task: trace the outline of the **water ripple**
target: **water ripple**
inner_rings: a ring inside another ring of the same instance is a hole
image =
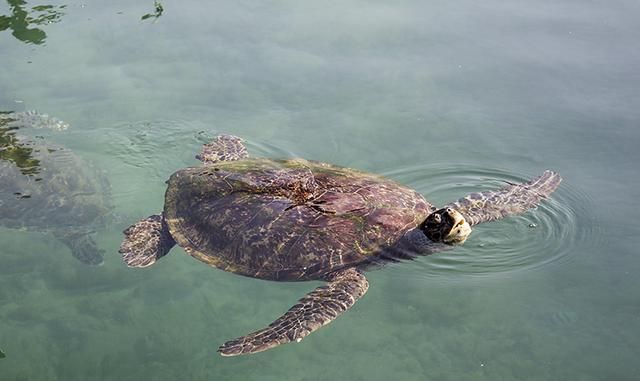
[[[202,145],[209,142],[218,134],[233,132],[221,131],[202,125],[197,122],[178,120],[174,121],[160,120],[148,121],[131,122],[113,126],[106,133],[108,137],[108,153],[118,158],[127,165],[148,170],[151,176],[164,180],[177,169],[200,164],[195,158]],[[296,156],[294,153],[270,143],[249,140],[242,136],[251,156],[279,158]]]
[[[157,120],[155,121],[148,121],[130,122],[116,125],[106,131],[108,142],[107,153],[116,157],[128,166],[139,168],[144,168],[159,178],[165,179],[176,169],[197,163],[194,158],[201,140],[201,131],[197,126],[185,121],[173,121]]]
[[[435,277],[449,279],[461,279],[457,275],[492,276],[520,271],[529,271],[571,260],[585,247],[599,245],[602,235],[592,213],[592,201],[584,192],[572,187],[570,179],[565,179],[556,192],[536,208],[523,215],[515,216],[499,221],[478,225],[465,245],[450,251],[436,254],[403,266],[403,276],[418,277]],[[456,166],[436,164],[411,167],[388,171],[384,175],[416,189],[437,206],[459,198],[470,192],[496,189],[508,182],[523,182],[537,174],[525,175],[492,168],[480,168],[472,166]]]
[[[592,214],[592,201],[585,193],[571,186],[571,180],[566,178],[557,191],[537,208],[523,215],[477,226],[465,245],[450,251],[436,254],[402,266],[403,276],[420,277],[437,277],[441,279],[454,279],[460,274],[479,276],[503,274],[524,270],[531,270],[568,260],[579,252],[584,245],[597,245],[602,236]],[[194,123],[182,121],[156,121],[148,122],[130,123],[112,128],[109,132],[108,151],[127,165],[143,169],[145,176],[164,182],[172,172],[180,168],[199,164],[194,157],[201,145],[208,142],[220,132]],[[481,168],[471,165],[430,164],[413,166],[385,171],[380,174],[417,190],[436,206],[455,200],[471,192],[496,189],[509,182],[514,183],[523,182],[539,173],[521,174],[494,168]],[[299,156],[280,146],[255,140],[245,140],[251,156],[278,158]],[[139,191],[139,187],[131,183],[129,191]]]

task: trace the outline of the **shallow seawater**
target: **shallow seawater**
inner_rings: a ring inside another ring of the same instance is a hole
[[[95,227],[95,241],[105,253],[103,266],[86,266],[71,256],[69,248],[44,231],[0,229],[0,357],[0,380],[558,380],[636,380],[640,378],[640,259],[639,255],[640,163],[640,52],[635,48],[640,37],[640,5],[635,1],[449,2],[422,1],[376,2],[215,1],[159,2],[117,2],[56,2],[8,1],[0,3],[0,108],[2,112],[37,110],[70,125],[65,131],[18,129],[19,133],[68,149],[81,160],[101,170],[108,180],[113,211],[108,223]],[[220,132],[245,137],[251,156],[307,158],[378,173],[415,189],[439,206],[471,193],[534,177],[549,167],[565,178],[551,198],[525,215],[477,226],[463,247],[367,273],[371,289],[350,311],[304,340],[251,356],[224,359],[215,352],[221,343],[269,324],[320,282],[290,283],[261,281],[212,269],[176,249],[149,269],[128,269],[117,254],[123,229],[138,219],[161,211],[166,178],[177,169],[197,164],[198,148]],[[28,202],[18,196],[5,202]]]

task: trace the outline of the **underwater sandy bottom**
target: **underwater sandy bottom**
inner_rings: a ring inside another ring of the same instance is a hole
[[[4,380],[129,380],[222,379],[381,380],[394,378],[406,380],[549,379],[576,378],[593,381],[615,376],[625,380],[624,364],[633,363],[636,341],[622,332],[638,321],[631,305],[629,311],[617,310],[614,317],[594,311],[589,302],[603,303],[611,289],[601,289],[599,295],[585,293],[579,275],[559,276],[558,271],[534,272],[503,280],[432,281],[403,279],[402,271],[409,263],[369,273],[370,291],[353,309],[298,344],[289,344],[257,355],[225,359],[215,352],[219,343],[267,324],[316,284],[268,282],[241,277],[211,269],[176,250],[152,268],[134,271],[126,268],[112,251],[102,267],[92,268],[77,263],[60,243],[34,233],[2,233],[3,263],[0,275],[0,313],[3,323],[0,335],[7,356],[0,365]],[[106,247],[117,245],[118,231],[108,231],[99,242]]]

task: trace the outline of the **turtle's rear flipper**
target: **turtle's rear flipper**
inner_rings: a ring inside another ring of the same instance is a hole
[[[155,261],[168,253],[175,243],[161,215],[153,215],[139,221],[123,231],[125,238],[121,244],[119,251],[122,255],[123,261],[130,267],[146,267],[152,265]]]
[[[206,164],[211,164],[220,161],[229,161],[240,160],[249,156],[241,138],[231,135],[218,135],[212,142],[203,145],[200,154],[197,155],[196,158]]]
[[[101,265],[104,260],[104,250],[98,248],[96,243],[90,233],[72,233],[64,232],[66,233],[57,232],[53,234],[67,246],[70,248],[73,256],[84,264],[93,265]]]
[[[224,356],[232,356],[260,352],[293,341],[299,342],[307,335],[332,321],[339,315],[353,305],[358,299],[364,295],[368,288],[368,283],[365,277],[358,271],[351,268],[332,274],[327,280],[327,284],[317,288],[305,296],[282,316],[265,328],[240,338],[226,342],[217,350]]]
[[[512,215],[521,214],[534,207],[543,199],[548,197],[558,186],[562,180],[558,173],[548,170],[540,176],[522,184],[510,184],[500,189],[493,191],[487,191],[479,193],[472,193],[457,201],[446,206],[455,209],[462,214],[470,225],[474,225],[506,217]]]

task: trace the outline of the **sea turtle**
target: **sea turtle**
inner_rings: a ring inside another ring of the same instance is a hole
[[[205,145],[197,157],[205,165],[178,170],[168,179],[163,212],[143,219],[126,229],[120,251],[126,264],[131,267],[146,267],[165,255],[177,243],[191,256],[214,267],[241,275],[268,280],[285,281],[323,280],[327,283],[308,293],[282,316],[265,328],[223,344],[218,350],[224,357],[259,352],[292,341],[297,341],[336,318],[364,295],[369,285],[362,271],[384,262],[408,259],[446,249],[466,241],[473,225],[525,212],[554,191],[562,179],[556,172],[548,171],[526,183],[508,185],[498,190],[475,193],[437,209],[415,191],[390,180],[360,171],[302,159],[279,160],[249,157],[241,139],[223,134]]]
[[[71,249],[72,255],[82,262],[91,265],[102,264],[104,251],[98,248],[92,236],[94,229],[103,226],[111,215],[109,184],[104,174],[66,148],[48,142],[42,137],[27,137],[21,133],[37,128],[66,129],[66,123],[46,115],[33,112],[2,112],[0,116],[0,226],[11,228],[50,233]]]

